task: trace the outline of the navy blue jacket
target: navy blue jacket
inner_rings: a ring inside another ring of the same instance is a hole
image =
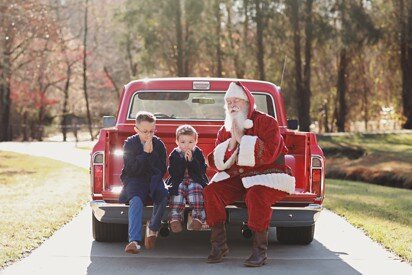
[[[180,184],[183,180],[186,168],[188,169],[188,173],[193,181],[200,184],[204,187],[207,185],[208,181],[206,174],[206,170],[207,166],[201,149],[196,146],[193,153],[193,158],[190,162],[185,159],[183,154],[176,147],[169,156],[169,164],[168,171],[170,176],[166,182],[169,186],[169,193],[172,195],[178,195],[178,188]]]
[[[160,202],[168,193],[163,181],[163,177],[166,171],[166,149],[164,143],[157,137],[152,137],[153,149],[152,153],[146,153],[138,135],[137,134],[130,137],[125,141],[123,149],[123,156],[124,164],[120,178],[122,181],[124,186],[119,198],[119,202],[126,203],[134,196],[139,196],[143,202],[145,202],[149,194],[154,202]]]

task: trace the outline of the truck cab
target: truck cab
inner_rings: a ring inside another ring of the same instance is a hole
[[[138,111],[149,111],[156,116],[156,134],[165,144],[169,154],[175,146],[175,132],[178,125],[191,124],[199,132],[198,145],[206,156],[214,150],[216,136],[224,121],[224,95],[230,83],[234,81],[241,81],[253,94],[257,109],[272,116],[277,120],[288,151],[284,158],[285,164],[290,168],[296,184],[295,192],[273,206],[273,213],[270,226],[276,228],[278,241],[285,243],[309,244],[313,239],[316,220],[322,208],[325,189],[325,158],[314,133],[302,132],[289,128],[281,91],[275,84],[263,81],[238,79],[204,78],[164,78],[160,79],[144,79],[131,82],[124,86],[116,117],[106,119],[111,125],[100,130],[99,138],[91,153],[91,200],[93,228],[93,235],[96,241],[124,241],[127,235],[128,205],[118,203],[118,198],[123,186],[120,177],[123,164],[123,145],[126,138],[134,134],[135,116]],[[247,216],[246,206],[243,200],[227,207],[228,223],[245,223]],[[145,207],[143,219],[150,219],[152,207],[149,201]],[[208,167],[207,174],[209,178],[216,172]]]

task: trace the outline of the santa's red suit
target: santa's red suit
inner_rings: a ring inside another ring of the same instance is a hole
[[[204,188],[205,206],[208,226],[213,226],[226,221],[226,215],[225,206],[231,204],[244,198],[247,206],[248,216],[248,226],[254,231],[261,232],[267,230],[272,214],[271,206],[282,199],[288,194],[295,193],[295,179],[286,172],[284,163],[278,164],[277,159],[287,151],[276,120],[271,116],[255,110],[253,97],[249,91],[248,98],[250,107],[245,125],[245,132],[238,147],[232,151],[228,150],[231,133],[223,126],[218,132],[215,149],[208,157],[209,165],[218,171],[211,180],[209,185]]]

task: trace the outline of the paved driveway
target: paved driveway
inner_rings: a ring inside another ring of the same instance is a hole
[[[27,257],[2,271],[1,274],[200,274],[364,274],[412,274],[412,267],[408,263],[402,262],[394,255],[366,237],[363,232],[353,227],[342,218],[329,211],[323,211],[318,221],[314,241],[308,246],[281,245],[276,241],[274,229],[270,233],[270,245],[268,253],[268,264],[264,267],[252,269],[243,267],[242,262],[250,253],[251,241],[241,237],[239,227],[228,227],[228,242],[230,249],[230,255],[221,264],[208,264],[204,262],[209,250],[209,232],[185,232],[165,238],[159,238],[156,248],[151,251],[143,251],[138,255],[130,255],[123,252],[125,243],[98,243],[91,238],[91,211],[87,205],[75,219],[58,231],[42,245]],[[50,157],[84,167],[88,167],[88,151],[76,149],[73,143],[0,143],[0,149]]]

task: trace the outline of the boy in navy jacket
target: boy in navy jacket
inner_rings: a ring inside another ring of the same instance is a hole
[[[166,207],[168,199],[168,192],[163,181],[163,177],[166,171],[166,149],[164,144],[158,137],[154,136],[155,130],[155,117],[150,112],[138,112],[136,116],[136,121],[135,130],[137,134],[130,137],[124,142],[124,155],[123,153],[124,166],[121,175],[121,179],[124,186],[119,198],[119,202],[124,203],[130,203],[128,216],[129,222],[128,228],[129,238],[129,243],[125,249],[126,252],[136,254],[140,252],[140,243],[142,239],[142,217],[144,204],[149,196],[153,202],[153,211],[151,220],[146,223],[145,246],[148,249],[153,249],[160,226],[162,217]]]
[[[198,138],[198,134],[192,126],[188,125],[180,125],[176,131],[176,144],[178,145],[171,153],[169,157],[169,164],[168,171],[170,176],[167,181],[169,188],[169,192],[171,196],[170,201],[170,225],[172,232],[177,233],[182,231],[183,214],[186,201],[192,209],[192,215],[193,221],[191,225],[191,229],[196,230],[201,230],[202,226],[205,222],[205,216],[203,194],[203,188],[207,185],[208,181],[206,174],[206,166],[204,157],[201,149],[196,146]]]

